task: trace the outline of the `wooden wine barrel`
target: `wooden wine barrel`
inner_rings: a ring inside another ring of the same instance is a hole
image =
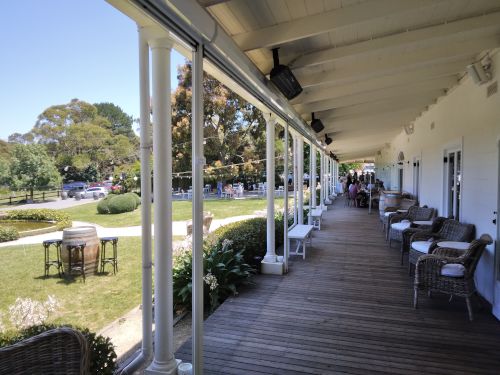
[[[87,243],[84,250],[85,266],[85,275],[97,274],[99,263],[99,254],[100,244],[95,227],[89,226],[83,226],[81,227],[76,227],[64,229],[63,234],[63,239],[61,251],[61,256],[64,272],[68,275],[68,270],[69,254],[67,249],[67,245],[80,241]],[[80,255],[75,252],[72,252],[72,262],[81,262]]]
[[[384,191],[380,193],[379,208],[379,212],[382,217],[384,214],[385,208],[390,207],[396,207],[396,208],[401,206],[402,195],[400,192],[396,191]]]

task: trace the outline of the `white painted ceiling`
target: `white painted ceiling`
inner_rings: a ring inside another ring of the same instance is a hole
[[[325,130],[317,135],[322,139],[326,132],[334,141],[327,149],[338,155],[341,160],[368,159],[372,157],[426,109],[458,82],[468,64],[476,61],[481,54],[500,45],[500,0],[229,0],[198,0],[263,73],[268,76],[273,64],[271,48],[280,47],[280,64],[289,65],[305,91],[290,102],[308,122],[312,112],[325,123]]]

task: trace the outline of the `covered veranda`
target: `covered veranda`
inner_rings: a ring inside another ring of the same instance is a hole
[[[211,316],[205,321],[204,374],[464,374],[496,374],[500,365],[500,325],[486,308],[481,310],[478,303],[473,304],[476,318],[471,324],[468,320],[464,299],[456,298],[450,303],[447,296],[435,294],[431,299],[422,297],[418,310],[412,309],[413,278],[408,276],[406,267],[400,267],[398,249],[388,248],[380,229],[377,215],[367,215],[366,210],[348,207],[339,198],[324,215],[322,230],[314,232],[313,245],[305,260],[293,256],[288,275],[282,277],[259,275],[255,280],[257,285],[246,288],[239,296],[229,299]],[[176,354],[176,358],[191,362],[191,341],[187,341]]]
[[[176,357],[172,351],[171,254],[171,153],[169,55],[173,47],[193,62],[193,322],[192,359],[195,374],[204,374],[204,358],[211,367],[211,356],[203,326],[203,275],[201,254],[203,198],[203,130],[201,79],[203,69],[248,100],[265,114],[268,135],[279,125],[285,129],[285,145],[293,138],[293,162],[284,168],[294,173],[294,224],[302,223],[304,159],[304,145],[313,150],[308,171],[314,174],[316,162],[321,165],[320,210],[335,191],[333,187],[338,175],[338,161],[375,160],[376,172],[388,188],[408,192],[420,202],[436,209],[440,215],[475,224],[477,234],[486,233],[497,239],[500,121],[497,90],[499,56],[500,8],[499,0],[332,1],[218,1],[108,0],[138,24],[141,70],[141,144],[143,161],[148,160],[151,147],[154,153],[156,202],[161,209],[155,210],[155,351],[152,347],[150,308],[151,298],[151,240],[149,204],[143,204],[143,304],[144,308],[143,349],[134,364],[154,359],[146,373],[175,374],[179,358],[185,358],[186,348]],[[376,220],[367,215],[353,224],[325,226],[319,234],[319,250],[324,239],[325,248],[289,268],[286,245],[284,259],[278,258],[274,244],[274,137],[267,136],[268,233],[267,252],[262,265],[263,272],[287,276],[265,276],[255,299],[254,310],[262,300],[280,304],[274,289],[297,277],[291,290],[304,298],[303,306],[319,304],[315,318],[334,300],[332,325],[353,319],[347,326],[364,326],[359,311],[366,307],[365,318],[380,325],[368,325],[379,338],[376,347],[402,354],[403,345],[396,351],[382,326],[401,330],[424,346],[416,355],[406,346],[407,356],[428,356],[436,366],[440,359],[446,365],[422,370],[431,373],[469,373],[476,354],[486,354],[477,371],[499,368],[492,353],[496,348],[491,335],[484,346],[473,346],[463,330],[477,338],[480,332],[494,335],[496,322],[485,314],[487,328],[480,319],[471,326],[457,317],[463,313],[456,303],[425,302],[417,313],[404,303],[412,282],[398,263],[390,263],[392,253],[377,242],[381,234],[365,235],[376,230]],[[482,257],[475,277],[478,291],[500,316],[500,285],[495,245],[490,245]],[[266,77],[273,67],[272,48],[279,48],[281,63],[289,66],[304,90],[288,100]],[[385,371],[382,357],[378,362],[373,356],[352,356],[354,372]],[[432,348],[441,347],[441,336],[428,332],[437,326],[450,328],[450,338],[444,340],[461,355],[434,355]],[[332,289],[317,293],[321,286],[311,279],[323,261],[333,282]],[[418,373],[419,362],[392,359],[392,363],[406,363],[408,367],[386,367],[397,373]],[[357,301],[343,305],[331,291],[354,292]],[[326,352],[322,358],[331,365],[337,363],[339,353]],[[274,350],[288,358],[287,343],[284,339]],[[153,111],[153,138],[148,132],[151,96]],[[273,333],[272,325],[260,330],[262,339]],[[311,118],[320,119],[324,126],[312,130]],[[253,324],[257,328],[266,309],[264,304]],[[141,178],[143,191],[150,191],[149,178]],[[217,361],[227,361],[230,353],[219,352]],[[230,300],[220,311],[222,317],[231,306]],[[364,292],[377,286],[386,293]],[[149,166],[144,162],[141,172],[149,176]],[[219,336],[207,322],[210,335]],[[463,341],[451,340],[458,332]],[[380,274],[376,266],[389,267]],[[297,308],[284,303],[283,310]],[[425,329],[426,334],[417,334],[418,328]],[[330,340],[339,339],[333,332]]]

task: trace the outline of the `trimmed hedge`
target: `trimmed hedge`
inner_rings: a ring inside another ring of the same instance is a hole
[[[69,215],[59,210],[51,209],[27,209],[23,210],[12,210],[8,211],[6,216],[2,218],[8,220],[20,220],[43,221],[52,221],[56,222],[57,230],[61,230],[72,226],[72,222],[70,219]]]
[[[116,367],[116,360],[117,356],[114,349],[114,346],[109,338],[102,336],[90,331],[86,328],[74,327],[70,325],[59,325],[45,324],[41,325],[33,326],[18,332],[13,331],[0,334],[0,347],[8,346],[28,338],[39,334],[49,330],[61,327],[69,327],[78,330],[86,337],[90,350],[90,374],[96,374],[109,375],[113,374]]]
[[[133,211],[140,205],[141,201],[140,197],[134,193],[119,194],[121,195],[113,194],[109,194],[99,202],[97,206],[97,210],[99,214],[116,214]]]
[[[139,195],[133,192],[127,192],[129,193],[125,193],[124,195],[133,197],[136,203],[136,209],[141,203],[141,199]]]
[[[232,241],[232,247],[238,252],[242,252],[246,263],[253,263],[253,259],[256,255],[262,257],[266,254],[267,240],[267,218],[253,218],[247,220],[241,221],[220,227],[210,234],[210,238],[218,249],[222,249],[222,244],[225,239]],[[283,244],[283,236],[284,224],[282,215],[275,216],[275,244],[276,248]]]
[[[136,201],[132,196],[123,194],[125,195],[117,195],[112,197],[109,201],[108,206],[110,214],[117,214],[127,212],[132,212],[137,208]]]
[[[19,234],[17,230],[16,229],[12,227],[7,226],[5,227],[0,227],[0,242],[4,242],[16,240],[19,238]]]
[[[97,206],[97,212],[100,214],[108,214],[110,213],[109,208],[109,204],[110,200],[114,197],[111,195],[109,193],[106,197],[100,200]]]

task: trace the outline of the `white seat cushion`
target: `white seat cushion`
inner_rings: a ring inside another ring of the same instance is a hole
[[[388,211],[390,212],[385,212],[384,215],[386,217],[390,216],[390,215],[395,213],[396,212],[392,212]]]
[[[413,249],[422,253],[428,253],[430,246],[432,243],[433,242],[425,241],[413,241],[411,245],[412,249]]]
[[[400,222],[391,224],[391,229],[397,230],[399,231],[403,231],[403,230],[408,228],[411,226],[411,222],[409,221],[402,221]]]
[[[442,276],[455,277],[463,277],[465,272],[465,267],[461,264],[445,264],[441,269],[441,274]]]

